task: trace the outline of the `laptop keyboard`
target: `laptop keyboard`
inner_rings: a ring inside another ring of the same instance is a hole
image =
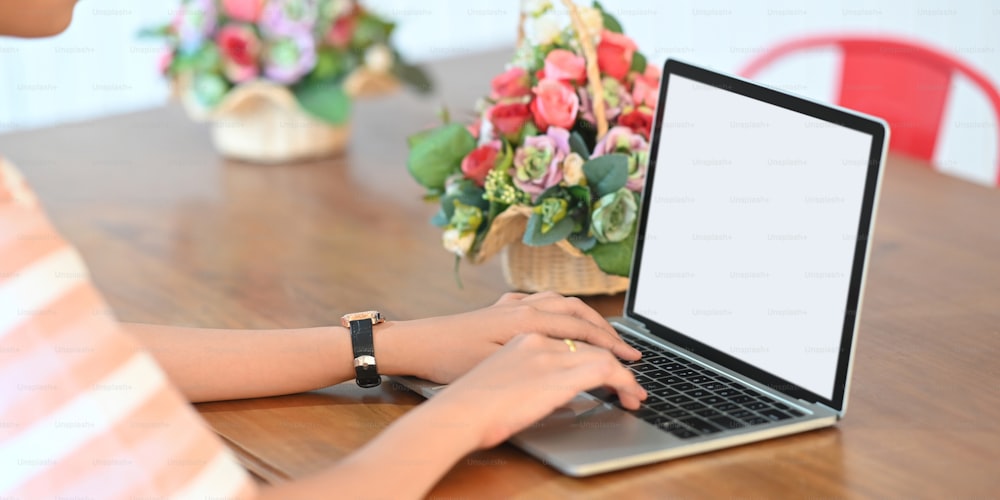
[[[805,414],[754,390],[748,386],[643,340],[630,336],[622,336],[627,342],[643,354],[641,361],[624,363],[635,372],[636,380],[648,391],[648,398],[638,410],[630,413],[680,438],[690,438],[748,426],[759,425],[794,418]]]

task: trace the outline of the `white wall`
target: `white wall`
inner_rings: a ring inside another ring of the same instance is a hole
[[[734,72],[755,54],[786,38],[824,32],[859,32],[901,35],[914,38],[954,53],[986,73],[1000,86],[1000,0],[832,0],[820,1],[754,0],[605,0],[605,7],[614,12],[654,63],[672,56]],[[135,39],[139,27],[168,20],[178,0],[80,0],[72,27],[59,37],[43,40],[0,39],[0,131],[33,127],[158,105],[165,100],[167,89],[155,71],[158,51],[154,43]],[[370,0],[365,4],[399,21],[396,42],[403,54],[421,61],[514,44],[518,0],[409,0]],[[963,150],[996,150],[996,120],[970,90],[971,97],[961,95],[949,105],[948,116],[982,125],[973,129],[974,143],[958,141],[948,161],[958,170],[970,160],[962,156]],[[813,97],[829,99],[834,87],[828,73],[833,62],[816,59],[798,68],[762,75],[763,80]]]

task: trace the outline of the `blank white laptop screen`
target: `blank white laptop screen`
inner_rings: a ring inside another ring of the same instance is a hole
[[[670,75],[651,194],[640,268],[634,293],[634,312],[828,399],[832,398],[864,189],[873,136],[674,74]]]

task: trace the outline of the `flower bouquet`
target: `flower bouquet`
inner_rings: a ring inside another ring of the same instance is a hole
[[[517,52],[505,71],[492,80],[490,94],[479,102],[477,117],[469,125],[450,123],[411,136],[408,170],[442,205],[432,222],[443,229],[443,245],[457,256],[479,262],[502,250],[504,274],[513,288],[530,291],[554,290],[567,294],[617,293],[626,289],[649,147],[649,139],[660,75],[622,31],[619,22],[595,2],[593,8],[562,1],[570,23],[559,23],[560,12],[548,1],[539,1],[522,13]]]
[[[215,146],[226,156],[261,162],[278,162],[337,153],[346,146],[351,98],[393,91],[401,80],[421,91],[428,91],[431,85],[420,68],[404,63],[388,43],[395,25],[366,10],[356,0],[182,0],[171,23],[144,33],[164,38],[169,46],[161,62],[161,71],[173,82],[176,93],[193,119],[212,121]]]

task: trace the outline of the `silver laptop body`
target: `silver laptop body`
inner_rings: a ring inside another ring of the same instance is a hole
[[[669,411],[644,407],[642,418],[617,406],[601,390],[584,393],[537,424],[511,438],[512,443],[568,476],[585,476],[748,443],[830,426],[844,416],[872,230],[889,133],[885,121],[841,108],[830,106],[675,60],[668,60],[664,66],[624,316],[608,320],[626,339],[646,343],[645,351],[662,350],[670,355],[645,354],[642,361],[656,376],[636,376],[648,388],[685,387],[675,394],[702,396]],[[401,383],[428,398],[444,388],[425,380],[399,377]],[[682,369],[696,372],[697,388],[671,377]],[[653,368],[651,361],[661,356],[663,365],[676,371]]]

